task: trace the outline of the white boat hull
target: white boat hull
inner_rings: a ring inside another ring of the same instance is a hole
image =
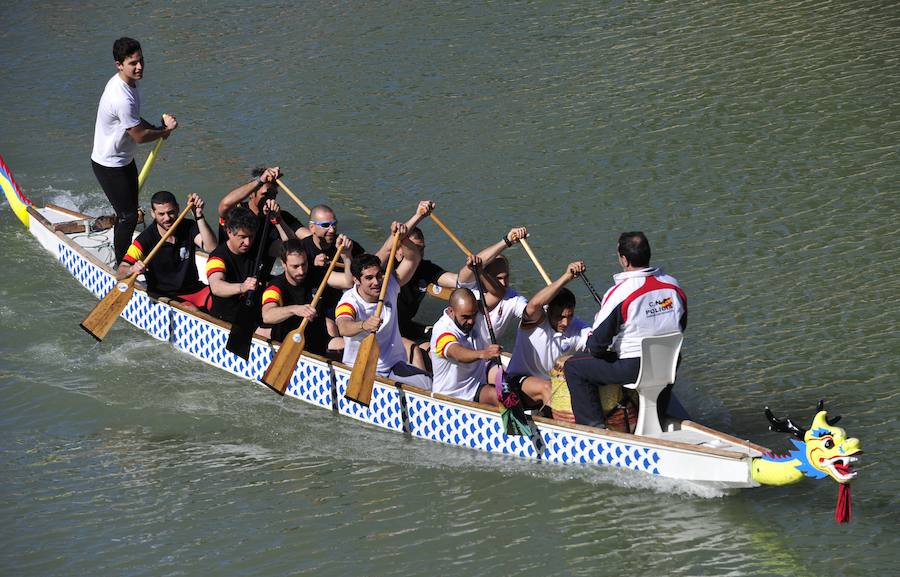
[[[593,464],[629,469],[652,475],[684,480],[726,488],[757,487],[750,474],[751,459],[760,455],[764,448],[686,422],[673,424],[674,430],[657,437],[644,437],[565,424],[540,418],[535,419],[541,442],[524,437],[506,435],[503,431],[499,412],[489,407],[447,398],[419,389],[377,380],[369,408],[343,398],[351,372],[347,366],[315,356],[303,355],[286,391],[286,395],[374,426],[428,440],[482,451],[559,464]],[[238,376],[258,383],[276,352],[272,345],[259,339],[253,339],[249,359],[245,361],[225,349],[229,330],[215,321],[149,297],[143,290],[138,289],[121,315],[125,320],[159,340],[170,342],[176,348],[202,361]],[[75,278],[97,298],[101,298],[115,285],[112,271],[93,254],[78,244],[78,234],[67,235],[53,230],[53,223],[72,221],[72,216],[47,208],[37,210],[30,206],[29,231]]]

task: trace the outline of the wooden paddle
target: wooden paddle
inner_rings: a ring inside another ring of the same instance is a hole
[[[96,306],[83,321],[80,326],[97,340],[101,342],[115,321],[127,305],[134,291],[134,286],[138,273],[133,273],[127,279],[118,282]],[[193,207],[193,203],[188,203],[187,207],[183,210],[171,226],[162,236],[160,240],[142,261],[145,265],[149,263],[166,241],[175,231],[182,220]],[[156,226],[155,221],[151,226]]]
[[[545,281],[548,286],[552,283],[551,279],[538,260],[525,238],[523,238],[518,240],[525,250],[540,274]]]
[[[255,293],[259,283],[259,277],[263,263],[264,256],[269,246],[268,239],[271,222],[268,216],[266,216],[260,239],[260,243],[250,276],[257,277],[257,286],[250,290],[241,300],[226,343],[226,349],[245,360],[249,359],[252,337],[259,321],[259,308]]]
[[[275,181],[281,189],[303,210],[309,215],[311,214],[311,210],[286,186],[280,178]]]
[[[380,348],[377,342],[376,334],[374,331],[362,341],[354,363],[345,397],[351,400],[368,407],[371,398],[375,375],[380,353]],[[396,251],[400,241],[400,235],[398,231],[394,237],[376,309],[373,316],[380,317],[387,288],[394,265]]]
[[[451,230],[439,219],[433,210],[430,215],[431,218],[443,231],[460,249],[467,257],[473,254]]]
[[[138,191],[140,191],[148,175],[150,170],[154,164],[160,149],[165,139],[160,138],[155,145],[141,169],[138,179]]]
[[[263,376],[262,381],[280,395],[284,395],[299,359],[305,348],[305,342],[304,335],[309,319],[304,317],[299,327],[287,334],[274,358]],[[331,260],[328,268],[310,304],[314,309],[327,286],[327,282],[339,259],[335,258]],[[340,241],[336,246],[339,254],[343,245]]]

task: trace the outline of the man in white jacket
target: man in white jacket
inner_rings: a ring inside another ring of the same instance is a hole
[[[574,355],[565,364],[565,374],[577,423],[597,427],[605,427],[598,386],[610,384],[628,384],[636,381],[640,368],[641,356],[640,338],[644,337],[684,331],[687,323],[687,300],[678,282],[658,268],[649,266],[651,252],[649,242],[643,232],[627,232],[620,236],[618,244],[618,260],[624,272],[614,275],[615,285],[604,294],[600,311],[596,315],[591,334],[587,342],[588,353]]]

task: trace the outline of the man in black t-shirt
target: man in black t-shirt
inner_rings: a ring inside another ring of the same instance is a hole
[[[257,288],[257,279],[253,270],[255,255],[250,250],[254,242],[258,220],[247,208],[236,207],[230,211],[226,224],[227,240],[219,245],[209,256],[206,267],[206,272],[212,297],[211,313],[216,317],[229,323],[234,322],[242,295]]]
[[[204,217],[204,201],[195,194],[188,195],[188,203],[193,203],[193,212],[196,220],[182,220],[174,232],[159,249],[149,265],[144,265],[143,260],[160,241],[162,237],[171,227],[180,213],[180,208],[174,195],[167,191],[159,191],[151,197],[151,213],[153,221],[132,243],[122,261],[117,268],[117,278],[121,280],[135,273],[144,274],[150,296],[163,296],[180,300],[187,308],[208,310],[209,288],[200,281],[195,260],[195,251],[197,247],[208,252],[216,248],[216,237]]]
[[[227,239],[225,223],[231,210],[238,206],[246,207],[257,219],[257,232],[262,231],[264,222],[267,217],[274,221],[265,240],[261,234],[254,237],[253,244],[250,248],[249,253],[256,256],[260,242],[268,242],[268,247],[264,256],[263,272],[268,277],[279,254],[281,243],[291,238],[300,238],[311,233],[298,219],[288,212],[282,210],[275,199],[278,191],[276,180],[282,176],[279,167],[257,167],[252,172],[252,180],[229,192],[219,203],[219,242],[224,243]]]
[[[328,205],[318,204],[311,209],[308,228],[305,227],[297,232],[307,256],[308,266],[308,282],[314,287],[318,287],[332,259],[336,257],[336,244],[338,240],[342,240],[346,246],[349,242],[352,247],[352,256],[356,257],[366,252],[362,246],[337,232],[338,221],[333,210]],[[340,334],[334,321],[334,309],[341,296],[343,291],[328,286],[323,294],[320,309],[324,316],[329,335],[334,338],[339,338]],[[342,266],[338,263],[338,272]]]
[[[304,317],[310,318],[304,333],[306,343],[305,350],[320,355],[324,356],[330,351],[335,352],[343,349],[343,338],[329,338],[326,327],[324,315],[320,314],[310,304],[319,285],[310,282],[308,260],[302,242],[296,239],[290,239],[282,245],[281,258],[285,272],[274,278],[263,294],[262,307],[262,318],[265,323],[272,325],[272,340],[283,341],[286,335],[300,325]],[[352,242],[348,241],[349,245],[344,245],[341,254],[346,266],[343,272],[334,270],[328,280],[328,287],[345,290],[355,285],[349,266],[352,256]]]

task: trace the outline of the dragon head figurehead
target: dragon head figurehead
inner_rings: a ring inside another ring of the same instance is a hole
[[[821,478],[826,475],[830,476],[839,483],[849,483],[857,474],[852,468],[852,464],[858,460],[857,455],[861,453],[859,440],[855,438],[848,438],[844,429],[828,423],[826,411],[822,410],[816,414],[812,426],[804,435],[804,444],[795,442],[799,449],[805,449],[805,461],[811,469],[802,471],[809,477]]]
[[[858,475],[852,468],[861,453],[860,442],[857,438],[848,438],[844,429],[835,426],[841,416],[828,419],[823,400],[818,402],[816,415],[809,430],[797,426],[790,418],[778,419],[767,406],[765,413],[770,423],[770,430],[791,433],[795,438],[791,440],[796,448],[787,454],[768,453],[753,459],[751,470],[753,480],[763,485],[786,485],[795,483],[806,477],[820,479],[829,476],[840,484],[839,500],[836,516],[839,522],[850,521],[850,501],[849,482]]]

